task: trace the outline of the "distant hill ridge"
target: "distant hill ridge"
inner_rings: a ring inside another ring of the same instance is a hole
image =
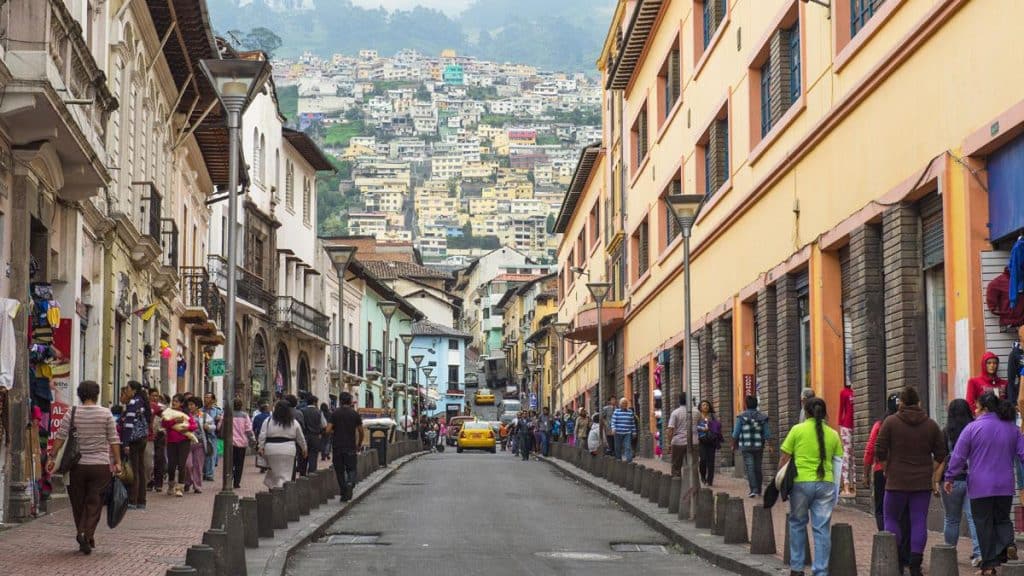
[[[408,47],[434,56],[447,48],[488,60],[524,63],[555,70],[592,72],[606,33],[616,0],[477,0],[455,19],[439,11],[420,6],[410,10],[368,9],[353,5],[350,0],[207,0],[213,26],[221,35],[230,30],[246,31],[258,27],[267,27],[281,37],[283,44],[276,55],[294,57],[306,50],[325,56],[334,53],[352,54],[361,49],[375,49],[386,56]]]

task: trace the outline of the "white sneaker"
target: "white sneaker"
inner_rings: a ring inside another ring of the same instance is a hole
[[[972,567],[979,567],[982,562],[982,558],[977,556],[971,558],[971,563]]]

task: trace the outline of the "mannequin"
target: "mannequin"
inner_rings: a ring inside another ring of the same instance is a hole
[[[854,418],[853,413],[853,392],[850,380],[846,380],[840,395],[839,417],[840,435],[844,450],[841,490],[841,494],[851,496],[855,493],[856,478],[852,468],[852,443]]]

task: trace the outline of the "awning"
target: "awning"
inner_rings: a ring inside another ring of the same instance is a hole
[[[596,305],[592,307],[579,311],[573,321],[572,326],[565,337],[571,340],[593,343],[597,343],[597,324],[598,320]],[[602,306],[601,314],[603,338],[607,339],[621,328],[624,324],[624,304],[617,302],[607,302]]]

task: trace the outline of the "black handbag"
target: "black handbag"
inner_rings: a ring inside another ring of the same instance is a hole
[[[57,459],[56,471],[60,474],[66,474],[81,460],[81,454],[77,437],[77,430],[75,424],[75,415],[77,407],[73,407],[69,425],[70,427],[68,436],[56,457]]]

